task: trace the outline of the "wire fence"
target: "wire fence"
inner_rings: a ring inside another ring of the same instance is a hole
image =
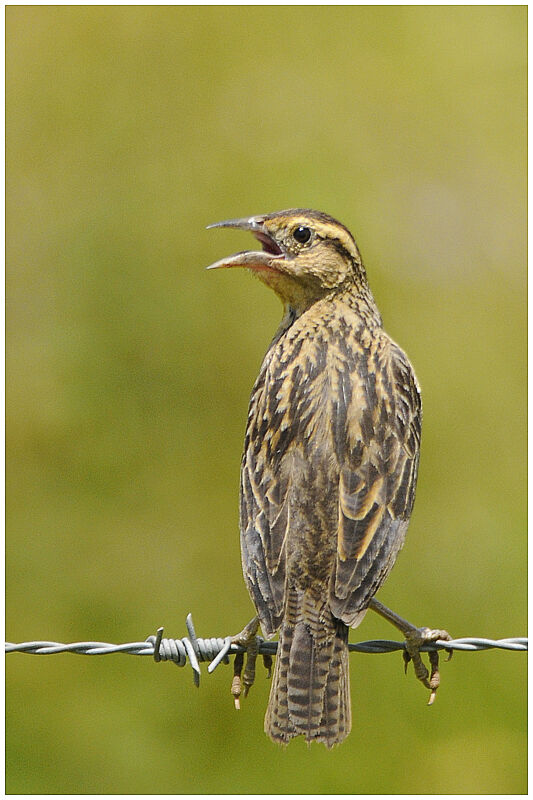
[[[38,655],[49,655],[68,652],[83,655],[104,655],[115,653],[142,656],[151,656],[156,662],[169,661],[183,668],[188,662],[192,668],[194,682],[198,687],[200,680],[200,662],[209,662],[208,672],[211,673],[222,662],[229,663],[229,656],[246,651],[243,647],[234,643],[231,636],[208,638],[197,637],[191,614],[185,619],[189,636],[178,639],[163,638],[163,628],[159,628],[156,635],[151,635],[144,641],[121,644],[114,644],[103,642],[80,642],[65,644],[49,641],[36,641],[17,643],[5,642],[5,653],[17,652]],[[447,641],[441,640],[423,645],[420,650],[424,652],[447,650],[470,652],[497,649],[512,651],[528,651],[528,637],[517,637],[495,640],[478,637],[466,637]],[[349,651],[375,654],[406,650],[405,642],[379,639],[348,644]],[[269,656],[275,655],[277,650],[277,642],[266,641],[258,637],[258,654]]]

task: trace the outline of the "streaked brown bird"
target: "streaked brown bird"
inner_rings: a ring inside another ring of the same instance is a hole
[[[241,470],[240,519],[243,573],[266,638],[279,631],[279,642],[264,731],[276,742],[285,743],[297,735],[331,746],[341,742],[351,730],[348,648],[348,630],[361,622],[374,596],[390,572],[404,540],[415,496],[422,419],[420,388],[407,356],[385,332],[355,240],[345,226],[326,214],[306,209],[290,210],[218,223],[213,226],[249,230],[263,246],[261,251],[245,251],[216,262],[211,268],[247,267],[278,294],[284,306],[284,316],[266,354],[252,391]]]

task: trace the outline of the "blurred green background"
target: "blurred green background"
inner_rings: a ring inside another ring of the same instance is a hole
[[[422,385],[425,417],[417,502],[405,549],[379,598],[415,623],[445,627],[456,636],[506,637],[526,633],[525,572],[526,540],[526,6],[178,7],[10,6],[7,17],[7,639],[140,641],[164,624],[167,636],[186,636],[185,615],[192,610],[199,636],[235,634],[253,613],[242,579],[238,537],[238,473],[249,392],[282,311],[276,296],[245,273],[205,273],[204,265],[252,243],[245,233],[204,230],[212,221],[296,206],[314,207],[336,216],[355,233],[388,331],[408,351]],[[426,708],[427,694],[411,675],[404,679],[400,655],[351,655],[354,732],[333,752],[297,740],[282,752],[261,731],[269,687],[262,671],[240,714],[235,712],[229,690],[231,668],[222,666],[195,690],[189,670],[118,655],[98,658],[9,656],[7,660],[7,790],[11,793],[394,793],[522,793],[526,790],[525,705],[526,656],[498,651],[458,655],[442,668],[443,683],[434,708]],[[386,623],[370,614],[351,640],[397,637]]]

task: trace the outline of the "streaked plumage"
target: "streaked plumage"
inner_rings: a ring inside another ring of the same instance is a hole
[[[420,443],[421,407],[418,384],[405,353],[385,334],[355,242],[345,227],[325,214],[301,208],[220,225],[250,229],[263,244],[263,253],[243,252],[212,266],[247,266],[278,293],[285,306],[284,318],[268,350],[252,392],[241,471],[241,544],[244,576],[266,637],[281,632],[265,727],[270,738],[283,744],[300,733],[309,741],[322,741],[329,747],[343,740],[351,728],[347,627],[358,625],[372,599],[391,569],[405,536],[414,499]],[[298,241],[294,233],[300,229],[312,232],[309,241]]]

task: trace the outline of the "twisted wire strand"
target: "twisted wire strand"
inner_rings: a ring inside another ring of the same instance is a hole
[[[129,655],[154,656],[154,646],[155,636],[150,636],[146,641],[120,644],[87,641],[65,644],[49,641],[35,641],[19,643],[5,642],[5,653],[17,652],[38,655],[47,655],[68,652],[83,655],[105,655],[115,653],[124,653]],[[492,649],[528,651],[528,637],[516,637],[497,640],[465,637],[447,642],[440,641],[420,647],[422,652],[446,649],[471,652]],[[379,639],[349,644],[349,651],[376,654],[405,650],[405,642]],[[171,661],[180,666],[185,666],[188,656],[182,639],[172,639],[162,638],[160,644],[159,661]],[[200,651],[198,662],[213,661],[225,646],[225,638],[197,638],[196,643]],[[276,655],[277,642],[260,641],[259,654]],[[244,652],[244,648],[232,644],[228,651],[230,655],[240,652]]]
[[[80,642],[65,644],[49,641],[36,641],[17,643],[5,642],[5,653],[17,652],[38,655],[46,655],[67,652],[83,655],[105,655],[113,653],[153,657],[155,661],[170,661],[176,665],[182,667],[189,663],[193,670],[194,683],[198,686],[200,675],[199,662],[209,662],[208,673],[213,672],[220,662],[229,663],[229,656],[245,650],[242,646],[232,643],[232,637],[201,638],[196,636],[191,614],[188,614],[186,622],[189,636],[178,639],[163,638],[163,628],[159,628],[156,635],[149,636],[145,641],[120,644],[114,644],[103,642]],[[528,651],[528,637],[515,637],[496,640],[478,637],[465,637],[448,641],[439,640],[421,647],[421,651],[426,652],[445,649],[469,652],[496,649],[515,651]],[[349,644],[349,651],[374,654],[405,650],[405,643],[391,640],[370,640]],[[277,650],[277,642],[266,641],[259,637],[259,655],[275,655]]]

